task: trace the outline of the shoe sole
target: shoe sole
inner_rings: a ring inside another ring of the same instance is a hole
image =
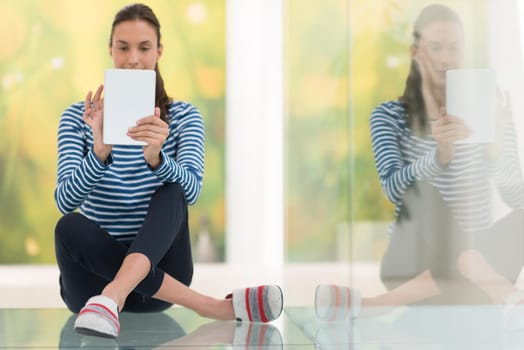
[[[104,338],[109,339],[116,339],[117,337],[111,334],[109,334],[101,332],[88,328],[80,327],[76,327],[75,330],[78,334],[90,336],[95,336]]]

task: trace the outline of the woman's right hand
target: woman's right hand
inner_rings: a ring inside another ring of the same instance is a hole
[[[85,110],[83,118],[84,122],[90,126],[93,134],[94,144],[94,153],[101,162],[105,162],[112,149],[112,145],[105,145],[103,142],[103,98],[101,97],[103,89],[103,85],[100,85],[93,96],[92,91],[89,91],[85,100]]]
[[[446,108],[441,108],[440,114],[438,118],[431,122],[431,126],[432,134],[437,144],[438,160],[442,166],[447,166],[454,157],[455,153],[455,142],[466,138],[472,134],[472,129],[465,125],[463,120],[457,116],[447,115]]]

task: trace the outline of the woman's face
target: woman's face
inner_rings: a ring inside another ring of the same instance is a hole
[[[142,20],[132,20],[119,23],[114,28],[111,42],[110,51],[115,68],[126,69],[148,69],[153,70],[162,53],[162,46],[158,46],[158,38],[155,30],[153,26],[147,22]]]
[[[458,68],[462,65],[463,56],[464,36],[462,25],[458,23],[450,21],[434,21],[425,26],[420,32],[420,38],[418,44],[413,50],[414,57],[425,71],[425,77],[430,80],[431,85],[435,85],[441,87],[445,87],[446,70]]]

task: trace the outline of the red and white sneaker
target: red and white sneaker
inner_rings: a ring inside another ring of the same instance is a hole
[[[228,299],[232,299],[235,317],[237,321],[246,322],[271,322],[279,317],[283,308],[283,296],[281,288],[276,285],[262,285],[264,286],[253,287],[235,290],[225,298]]]
[[[89,299],[84,307],[80,311],[74,325],[75,331],[80,334],[109,338],[117,338],[119,334],[120,328],[117,304],[110,298],[102,295],[98,295]]]

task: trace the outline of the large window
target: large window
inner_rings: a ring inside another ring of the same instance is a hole
[[[256,237],[276,233],[284,236],[271,238],[285,241],[285,262],[355,261],[376,263],[382,256],[388,241],[387,228],[393,219],[394,207],[386,198],[380,185],[373,157],[369,129],[369,116],[374,107],[385,100],[395,100],[402,92],[409,66],[413,22],[420,9],[432,1],[391,0],[371,1],[349,0],[284,0],[280,2],[196,0],[170,1],[150,1],[161,22],[165,50],[160,65],[169,93],[176,99],[186,100],[198,106],[205,118],[206,134],[206,165],[203,192],[197,204],[190,208],[190,221],[196,261],[225,261],[228,252],[240,251]],[[49,263],[54,261],[53,229],[59,214],[53,200],[56,159],[56,130],[60,114],[69,104],[83,99],[86,92],[101,82],[103,70],[112,64],[106,50],[112,16],[125,3],[101,2],[96,6],[76,1],[0,1],[0,35],[3,39],[0,55],[0,131],[3,141],[0,145],[0,263]],[[523,110],[519,98],[522,77],[520,41],[514,38],[519,32],[517,2],[511,0],[499,1],[458,0],[441,2],[453,7],[461,15],[468,40],[466,59],[470,65],[496,65],[503,83],[511,93],[516,116]],[[250,27],[251,38],[243,38],[237,25],[228,38],[226,20]],[[227,81],[237,84],[226,110]],[[274,85],[271,69],[281,70],[281,86]],[[229,42],[234,56],[227,56],[226,38],[243,41],[241,45]],[[78,25],[78,14],[90,18],[89,28]],[[274,3],[282,8],[282,16],[272,16]],[[226,231],[233,232],[232,246],[228,247]],[[228,199],[227,188],[241,190]],[[237,21],[242,17],[261,20],[248,23]],[[283,148],[272,148],[276,140],[283,143]],[[275,55],[275,44],[283,51],[281,56]],[[226,157],[227,146],[237,152]],[[272,127],[278,124],[283,126],[283,133]],[[274,203],[282,215],[274,215]],[[272,171],[276,162],[284,167]],[[278,231],[281,216],[284,228]],[[233,11],[226,16],[226,6]],[[272,113],[280,108],[283,114]]]
[[[104,69],[112,67],[107,48],[112,17],[127,2],[101,1],[93,2],[71,1],[15,1],[1,0],[0,5],[0,35],[2,42],[0,49],[0,206],[0,263],[54,263],[53,232],[59,213],[53,200],[56,160],[56,131],[60,115],[67,106],[84,98],[88,90],[93,89],[102,82]],[[190,223],[197,260],[222,260],[224,256],[224,175],[225,43],[225,1],[219,0],[147,1],[160,19],[165,50],[159,64],[168,92],[173,98],[187,101],[197,106],[203,115],[206,129],[206,158],[204,188],[197,205],[191,207]]]
[[[456,11],[463,24],[465,39],[463,68],[490,68],[496,71],[498,88],[509,94],[518,143],[522,149],[521,139],[523,104],[520,99],[524,86],[520,31],[517,1],[464,0],[446,1],[409,0],[373,1],[346,0],[314,1],[285,0],[284,4],[283,29],[284,46],[285,200],[285,258],[290,267],[305,262],[309,272],[300,280],[290,275],[291,295],[298,297],[310,288],[312,294],[315,283],[355,284],[366,293],[375,294],[385,289],[380,280],[380,263],[389,242],[388,229],[394,221],[395,207],[387,198],[380,184],[372,148],[370,130],[370,116],[374,108],[384,101],[396,101],[403,93],[410,66],[414,21],[425,6],[436,2],[444,4]],[[494,191],[493,206],[495,218],[502,216],[507,210]],[[523,152],[518,149],[521,160]]]

